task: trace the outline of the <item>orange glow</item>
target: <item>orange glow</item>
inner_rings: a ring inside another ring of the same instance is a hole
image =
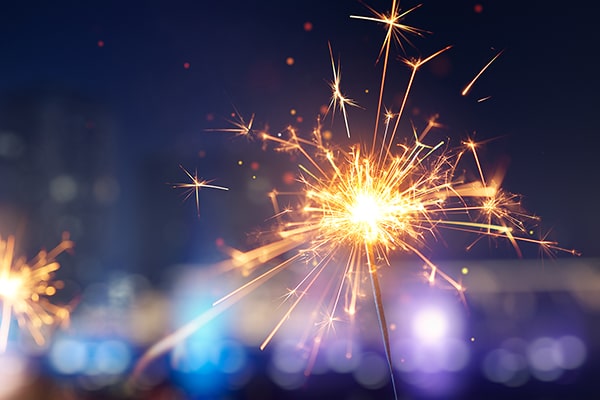
[[[19,327],[27,329],[38,345],[43,345],[46,340],[45,335],[48,330],[58,325],[68,325],[71,310],[69,306],[61,306],[53,304],[49,298],[56,294],[64,285],[62,281],[55,280],[54,276],[60,265],[54,259],[63,252],[72,249],[74,245],[66,233],[61,243],[49,252],[40,251],[36,257],[27,262],[25,258],[14,258],[15,238],[10,235],[6,240],[0,239],[0,300],[2,304],[2,316],[0,324],[0,352],[6,351],[10,322],[13,315],[16,319]]]

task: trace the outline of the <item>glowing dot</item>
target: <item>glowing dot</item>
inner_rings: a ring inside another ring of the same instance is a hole
[[[216,246],[220,247],[224,246],[225,242],[224,243],[224,239],[219,237],[215,241]]]
[[[293,184],[295,181],[295,176],[293,173],[289,172],[285,172],[283,175],[282,180],[284,184],[289,185]]]
[[[303,26],[303,29],[307,32],[312,31],[313,27],[313,25],[310,21],[306,21]]]
[[[330,140],[332,137],[332,132],[329,130],[327,130],[322,133],[322,135],[323,139]]]
[[[328,106],[326,105],[321,105],[319,109],[319,113],[322,115],[323,115],[327,114],[328,108]]]
[[[253,175],[252,178],[254,181],[256,179],[256,175]]]
[[[250,168],[254,171],[258,170],[260,166],[260,164],[258,162],[254,161],[250,164]]]
[[[476,338],[475,340],[475,337],[471,337],[470,340],[471,342],[475,342]]]
[[[237,164],[240,166],[243,165],[243,161],[242,160],[238,160]]]
[[[212,121],[216,118],[215,117],[213,113],[210,113],[206,114],[206,118],[205,116],[206,121]]]
[[[45,291],[45,294],[49,296],[51,296],[55,294],[56,292],[56,288],[52,287],[47,287]]]
[[[290,66],[294,65],[295,61],[296,60],[292,57],[287,57],[286,59],[286,63],[289,67]]]
[[[98,40],[97,44],[100,48],[104,47],[105,44],[103,40]]]
[[[204,158],[206,156],[206,152],[205,150],[202,150],[198,151],[198,157],[200,158]]]
[[[479,14],[482,13],[483,9],[483,5],[478,3],[474,5],[474,12]]]
[[[50,195],[56,202],[61,203],[66,203],[72,200],[77,196],[78,188],[77,181],[76,183],[75,179],[68,175],[59,175],[50,181]]]
[[[302,123],[303,121],[303,117],[299,116],[296,118],[296,120],[298,123]]]
[[[364,93],[367,94],[369,93],[369,89],[368,88],[364,90]]]
[[[469,269],[467,267],[463,267],[461,270],[461,272],[463,275],[467,275],[469,273]]]
[[[290,109],[290,115],[294,116],[294,114],[295,116],[297,112],[296,109]]]
[[[397,327],[395,323],[391,323],[389,327],[390,330],[392,331],[396,330]]]
[[[190,63],[188,62],[184,62],[183,65],[184,69],[186,69],[186,70],[190,68]]]

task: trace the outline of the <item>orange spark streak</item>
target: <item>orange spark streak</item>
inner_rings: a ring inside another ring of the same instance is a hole
[[[490,65],[504,52],[504,48],[494,56],[480,71],[473,79],[473,80],[468,83],[461,93],[463,95],[461,96],[466,96],[471,89],[474,84],[477,80]]]

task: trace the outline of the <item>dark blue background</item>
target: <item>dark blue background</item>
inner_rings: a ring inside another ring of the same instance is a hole
[[[327,45],[330,41],[342,67],[342,89],[367,109],[350,109],[350,120],[359,137],[370,138],[381,65],[375,62],[385,31],[375,23],[347,18],[351,14],[370,15],[360,2],[333,3],[309,0],[300,2],[110,1],[3,2],[0,6],[0,130],[23,134],[26,149],[17,156],[1,158],[0,233],[5,236],[24,227],[32,250],[56,241],[63,227],[71,230],[78,245],[76,256],[67,263],[71,279],[84,286],[104,277],[107,271],[141,272],[159,287],[164,282],[166,266],[183,262],[209,262],[221,257],[214,242],[220,238],[237,247],[248,246],[245,234],[260,226],[271,213],[269,201],[253,203],[246,199],[254,174],[265,177],[275,186],[281,184],[281,172],[294,170],[294,164],[281,168],[284,159],[230,134],[207,132],[207,128],[225,127],[234,106],[247,119],[256,112],[256,124],[276,131],[295,121],[288,113],[293,107],[304,119],[299,128],[310,133],[321,104],[328,104],[331,69]],[[433,32],[407,46],[407,55],[426,56],[449,44],[455,46],[418,73],[408,107],[422,111],[412,119],[421,126],[426,116],[438,113],[445,126],[441,134],[457,144],[469,135],[477,140],[495,138],[482,153],[490,166],[509,160],[504,188],[523,195],[526,208],[542,218],[551,238],[592,258],[600,256],[597,236],[598,154],[598,31],[593,10],[567,3],[559,6],[544,1],[482,1],[483,12],[474,12],[475,1],[429,1],[407,18],[406,23]],[[232,189],[228,192],[201,191],[201,219],[196,218],[193,200],[182,205],[180,195],[167,184],[186,181],[179,164]],[[79,200],[59,207],[47,205],[47,179],[57,172],[75,175],[83,188]],[[118,184],[118,197],[108,205],[96,205],[90,199],[90,182],[99,176],[112,176]],[[390,63],[388,104],[403,91],[410,72],[396,57],[403,53],[397,48]],[[65,162],[55,163],[37,158],[41,129],[61,145],[53,156]],[[459,96],[463,87],[502,48],[504,53],[477,82],[468,97]],[[388,1],[367,2],[376,10],[388,10]],[[58,110],[55,119],[43,117],[50,110]],[[257,172],[248,167],[253,160],[261,165]],[[65,214],[78,217],[78,224],[63,218]],[[310,32],[302,29],[306,20],[314,25]],[[292,67],[284,62],[289,56],[296,60]],[[333,133],[343,141],[343,130]],[[461,253],[445,250],[451,258]],[[493,96],[480,104],[476,99]]]

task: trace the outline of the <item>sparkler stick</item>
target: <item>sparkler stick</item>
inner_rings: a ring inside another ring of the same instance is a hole
[[[389,335],[388,327],[386,319],[379,280],[374,262],[374,254],[372,246],[368,244],[365,244],[366,257],[369,270],[369,275],[373,292],[375,305],[378,318],[379,326],[382,337],[385,350],[386,358],[395,399],[398,399],[394,376]]]

